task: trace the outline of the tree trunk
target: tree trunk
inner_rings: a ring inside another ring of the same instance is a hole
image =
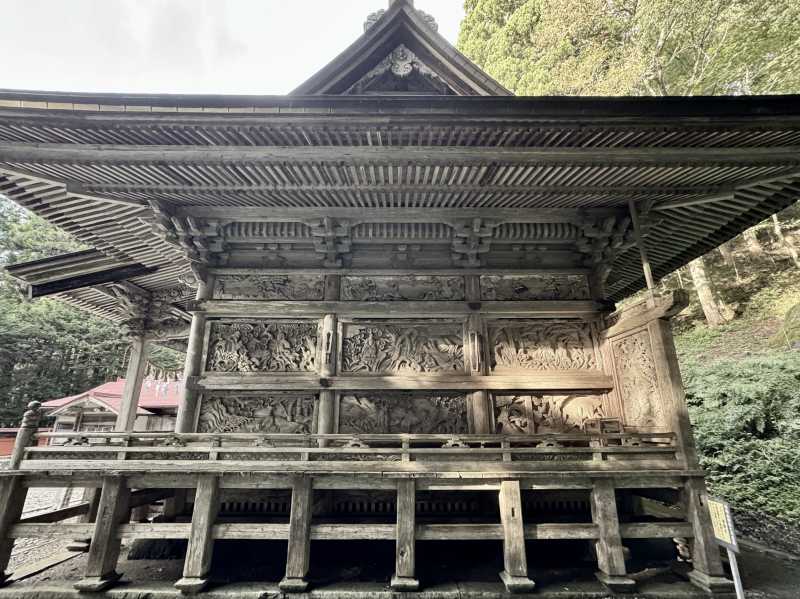
[[[796,267],[800,268],[800,253],[789,238],[783,234],[780,222],[777,215],[772,215],[773,229],[780,244],[790,256]]]
[[[723,258],[724,263],[731,266],[733,259],[733,253],[729,242],[725,242],[719,246],[719,250]]]
[[[751,228],[744,231],[742,235],[746,243],[746,246],[749,252],[756,256],[764,256],[764,250],[759,240],[756,232],[754,228]]]
[[[689,263],[689,267],[695,289],[697,291],[702,308],[707,321],[710,326],[718,326],[733,319],[734,315],[733,310],[721,300],[711,280],[707,274],[703,258],[702,256]]]

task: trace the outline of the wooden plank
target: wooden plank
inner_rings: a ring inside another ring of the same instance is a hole
[[[31,299],[102,284],[125,280],[130,278],[148,275],[156,272],[157,267],[150,267],[140,264],[134,264],[125,266],[108,269],[97,272],[36,284],[29,284],[28,289],[28,297]]]
[[[188,310],[195,312],[203,312],[209,317],[240,317],[246,314],[248,318],[286,318],[297,317],[320,318],[327,314],[334,314],[350,317],[413,318],[451,317],[459,319],[474,313],[492,316],[540,318],[579,318],[594,319],[600,317],[602,306],[592,301],[518,301],[514,302],[486,301],[476,303],[451,301],[403,301],[381,302],[325,301],[207,300],[190,302]]]
[[[22,484],[22,480],[18,477],[7,477],[0,480],[0,585],[2,585],[9,575],[6,571],[10,560],[14,544],[13,530],[19,520],[23,510],[27,494],[27,488]]]
[[[312,478],[307,476],[298,476],[293,482],[289,528],[286,573],[279,585],[280,590],[287,592],[300,592],[305,591],[308,585],[306,578],[309,566],[310,548],[310,537],[313,499]]]
[[[791,146],[773,147],[661,147],[617,148],[515,147],[389,146],[218,146],[211,147],[148,145],[90,144],[35,144],[23,142],[5,142],[0,149],[0,162],[69,162],[73,164],[99,163],[138,164],[156,162],[189,163],[195,165],[228,163],[317,162],[403,164],[409,163],[428,164],[440,163],[483,164],[494,162],[506,163],[636,165],[671,165],[780,164],[797,165],[800,148]]]
[[[214,540],[212,530],[219,511],[220,503],[220,494],[217,476],[202,476],[198,482],[192,514],[191,525],[183,571],[183,577],[174,584],[182,593],[197,593],[207,586],[213,551]]]
[[[619,526],[620,534],[622,538],[674,538],[678,537],[691,538],[694,536],[692,525],[686,522],[648,522],[646,523],[626,523]]]
[[[188,381],[187,385],[193,388],[212,391],[258,391],[268,388],[272,390],[316,390],[324,388],[334,390],[473,390],[478,389],[497,390],[575,390],[610,389],[613,385],[612,377],[597,371],[566,370],[562,371],[537,371],[524,375],[493,375],[489,376],[459,375],[375,376],[339,376],[326,378],[324,384],[318,375],[235,375],[229,376],[207,372],[197,379]]]

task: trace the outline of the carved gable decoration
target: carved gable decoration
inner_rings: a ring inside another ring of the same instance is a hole
[[[464,372],[463,332],[461,324],[421,323],[410,324],[348,323],[343,325],[341,361],[341,371],[356,374],[395,374]]]
[[[314,432],[314,396],[302,394],[283,394],[278,395],[238,396],[212,396],[202,400],[198,428],[200,433],[215,432],[230,433],[237,432],[273,434],[278,433],[288,433],[309,434]]]
[[[324,275],[229,275],[218,277],[215,283],[214,295],[215,299],[230,299],[287,300],[291,301],[300,300],[322,300],[324,296]]]
[[[318,323],[305,322],[259,321],[255,322],[213,322],[211,327],[207,365],[206,370],[221,372],[307,372],[315,370],[317,347]]]
[[[341,299],[347,301],[399,301],[403,300],[418,301],[444,300],[455,301],[463,301],[465,297],[464,284],[464,278],[456,276],[375,276],[369,277],[345,276],[341,277]]]
[[[345,94],[396,93],[424,93],[446,95],[456,94],[440,77],[404,45],[400,44],[385,58],[347,90]]]
[[[618,383],[617,391],[621,400],[625,424],[634,427],[660,427],[665,425],[665,415],[661,401],[656,370],[648,331],[644,330],[612,342],[612,351]]]
[[[377,395],[344,395],[341,399],[339,410],[339,433],[379,433],[459,434],[468,432],[467,416],[465,396],[457,395],[422,396],[418,394],[406,393],[392,393]]]
[[[604,417],[603,398],[599,395],[572,395],[516,395],[494,396],[496,432],[504,434],[569,433],[582,431],[586,420]]]
[[[481,287],[481,299],[489,301],[520,301],[543,300],[590,300],[590,293],[586,276],[582,275],[538,275],[520,276],[482,275],[480,279]]]
[[[597,367],[590,325],[583,322],[544,320],[519,321],[515,320],[500,320],[491,324],[489,328],[490,341],[493,354],[492,369],[496,371],[522,369],[545,370],[581,369],[593,369]]]

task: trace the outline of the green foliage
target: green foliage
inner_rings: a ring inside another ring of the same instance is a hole
[[[800,522],[800,453],[797,449],[800,438],[800,353],[789,352],[711,362],[692,361],[682,366],[690,412],[703,467],[709,471],[709,482],[713,491],[725,497],[738,508],[767,513]]]
[[[792,0],[467,0],[458,45],[463,52],[518,95],[683,95],[792,92],[800,89],[800,5]]]

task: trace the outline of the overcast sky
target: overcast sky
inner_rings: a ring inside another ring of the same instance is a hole
[[[0,38],[0,88],[56,91],[162,93],[285,94],[320,69],[360,35],[367,15],[388,5],[386,0],[0,0],[3,28]],[[440,33],[454,44],[463,12],[463,0],[417,0],[414,5],[436,17]]]

